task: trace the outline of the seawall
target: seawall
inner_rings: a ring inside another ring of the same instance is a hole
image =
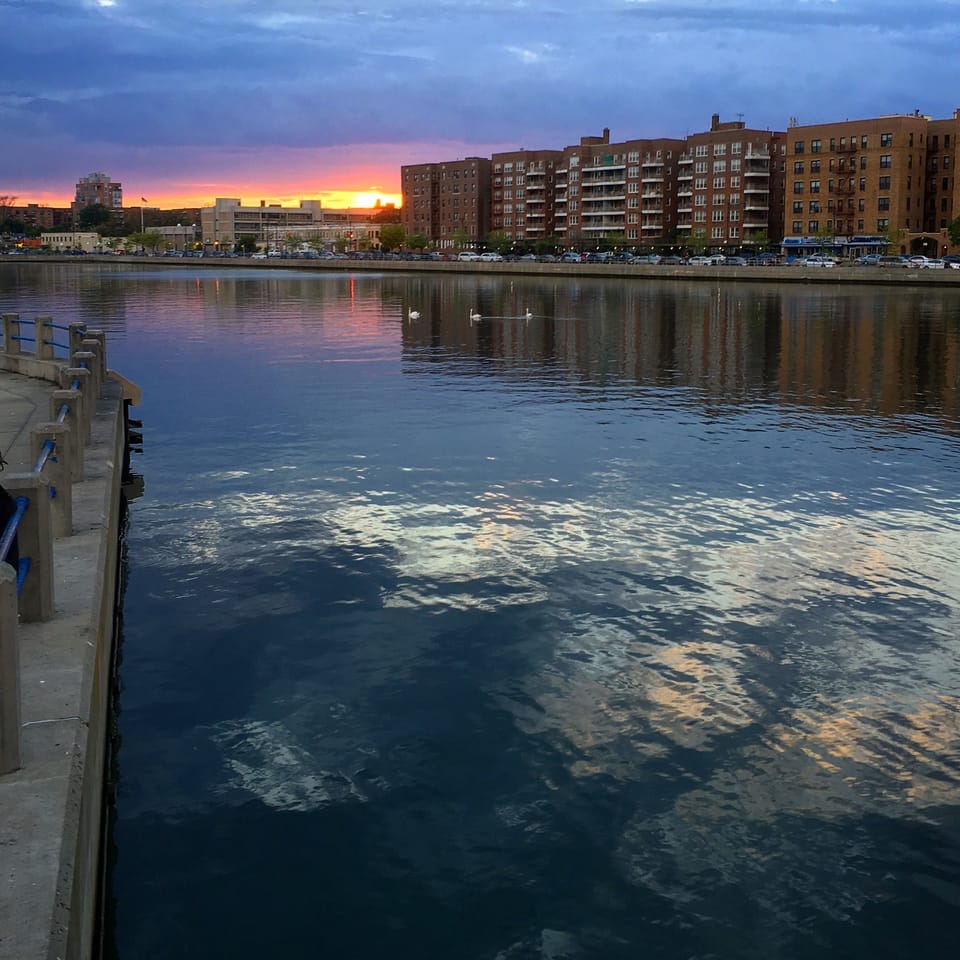
[[[104,789],[123,501],[122,488],[126,451],[126,399],[131,399],[130,384],[107,371],[91,404],[88,431],[78,424],[75,432],[88,434],[82,452],[82,478],[71,483],[71,530],[52,539],[52,611],[48,619],[14,622],[19,685],[19,768],[0,775],[0,959],[5,960],[84,960],[92,955],[97,916],[104,817]],[[33,468],[30,433],[40,423],[50,423],[66,362],[36,360],[3,352],[0,356],[0,446],[8,463],[0,483],[14,482]],[[0,664],[9,680],[10,656]],[[9,681],[0,688],[9,699]],[[9,631],[2,645],[10,651]]]

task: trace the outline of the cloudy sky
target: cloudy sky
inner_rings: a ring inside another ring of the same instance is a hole
[[[26,202],[67,203],[79,176],[100,170],[123,183],[126,204],[145,196],[153,205],[209,204],[216,195],[285,202],[318,197],[332,203],[370,193],[388,200],[399,193],[399,165],[521,148],[560,148],[609,126],[613,141],[646,136],[679,136],[707,129],[713,112],[761,129],[785,129],[792,115],[802,124],[910,111],[948,117],[960,104],[957,70],[960,0],[414,0],[0,0],[0,192]]]

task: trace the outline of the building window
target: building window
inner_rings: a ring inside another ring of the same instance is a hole
[[[879,178],[879,182],[878,186],[881,191],[889,191],[891,184],[891,176],[882,176]]]
[[[889,197],[879,197],[878,200],[878,210],[883,211],[889,211],[890,207],[890,201]]]
[[[808,223],[808,230],[809,234],[816,234],[819,229],[819,220],[810,220]]]
[[[795,148],[794,150],[795,154],[803,154],[805,151],[805,142],[799,140],[795,142]]]
[[[892,133],[882,133],[880,137],[880,147],[888,147],[892,146]]]
[[[888,154],[886,155],[881,155],[880,160],[880,168],[892,168],[892,156]]]
[[[821,168],[820,167],[820,160],[818,159],[816,160],[811,160],[810,165],[810,173],[819,173]]]
[[[726,160],[715,160],[713,163],[713,173],[722,173],[726,171]]]
[[[802,195],[804,192],[804,183],[801,181],[795,181],[793,187],[793,191],[795,195]]]
[[[726,143],[715,143],[713,151],[714,156],[724,156],[726,153]]]
[[[867,156],[864,155],[860,157],[860,170],[867,170]]]
[[[730,226],[728,236],[732,239],[737,239],[739,236],[739,228],[735,226]]]
[[[810,180],[810,193],[820,193],[820,180]]]
[[[696,145],[696,151],[695,153],[696,157],[707,157],[707,148],[706,144]]]
[[[731,194],[730,197],[729,202],[731,206],[736,206],[740,204],[740,194]]]
[[[858,219],[857,224],[857,229],[858,233],[863,234],[865,227],[865,221],[862,219]]]
[[[865,202],[864,198],[859,198],[858,203],[858,212],[865,212]]]
[[[721,193],[718,193],[713,195],[713,206],[721,206],[725,205],[726,200],[725,195]]]
[[[729,211],[728,219],[732,222],[736,222],[740,220],[740,215],[739,210],[733,209]]]
[[[638,186],[639,186],[637,182],[629,182],[628,185],[628,190],[627,192],[632,194],[639,192]]]
[[[804,174],[804,161],[795,161],[794,166],[794,174]]]
[[[821,142],[818,138],[811,141],[811,153],[819,153],[821,150]]]
[[[633,166],[628,168],[627,176],[631,178],[635,178],[639,176],[639,167]]]
[[[792,224],[792,234],[798,235],[802,233],[803,227],[802,221],[795,220]]]
[[[713,188],[716,190],[720,190],[724,189],[725,183],[725,178],[721,176],[719,177],[715,177],[713,181]]]
[[[630,197],[627,204],[628,208],[634,209],[639,207],[639,198],[635,197]]]
[[[697,161],[695,165],[695,173],[707,173],[707,161]]]
[[[711,239],[724,239],[724,226],[716,226],[712,228]]]
[[[694,220],[697,223],[706,223],[706,212],[702,210],[695,211]]]
[[[740,155],[742,151],[742,145],[739,141],[731,144],[731,154],[736,155]]]
[[[706,206],[706,194],[696,194],[694,200],[695,206]]]
[[[820,213],[820,202],[817,200],[811,200],[809,203],[809,213]]]
[[[889,228],[889,218],[878,218],[877,223],[877,232],[880,233],[886,232]]]
[[[712,221],[715,223],[724,221],[724,211],[720,209],[714,209],[712,213]]]

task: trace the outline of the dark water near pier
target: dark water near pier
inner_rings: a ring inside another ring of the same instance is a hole
[[[145,496],[131,506],[122,646],[108,938],[111,958],[444,958],[450,960],[597,958],[863,958],[952,955],[960,888],[960,294],[943,290],[754,286],[396,277],[2,264],[1,308],[106,328],[110,364],[143,387]]]

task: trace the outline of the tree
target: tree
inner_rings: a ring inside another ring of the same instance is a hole
[[[701,254],[707,249],[708,243],[706,230],[702,228],[692,229],[687,246],[691,251],[697,254]]]
[[[494,230],[487,236],[487,247],[491,250],[503,255],[507,254],[511,250],[513,242],[511,235],[502,230]]]
[[[401,224],[391,223],[387,223],[382,225],[379,232],[381,248],[387,252],[389,252],[402,246],[406,240],[406,232],[404,228]]]
[[[412,249],[421,251],[428,247],[430,243],[429,238],[422,234],[413,234],[407,238],[406,243]]]
[[[947,230],[952,246],[960,246],[960,215],[948,224]]]
[[[81,230],[90,230],[110,223],[113,215],[109,209],[100,203],[96,203],[86,206],[80,210],[78,221]]]
[[[454,248],[457,251],[463,250],[470,244],[471,240],[470,235],[465,231],[461,229],[453,232],[451,236],[451,241]]]
[[[237,240],[237,249],[245,253],[250,254],[254,253],[257,248],[257,242],[255,236],[250,234],[246,234],[240,236]]]

